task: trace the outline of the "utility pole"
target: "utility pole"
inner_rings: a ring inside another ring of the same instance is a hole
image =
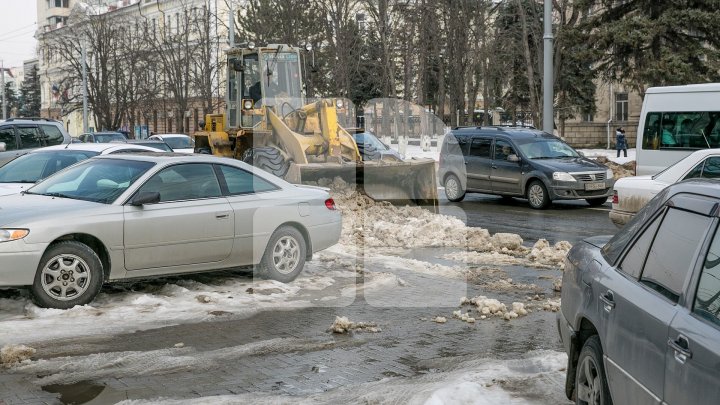
[[[553,103],[554,99],[553,88],[553,44],[552,21],[552,0],[544,0],[544,77],[543,86],[544,90],[543,101],[543,131],[553,134],[554,124],[554,116]]]
[[[82,77],[83,81],[82,85],[83,103],[83,133],[87,133],[89,129],[88,128],[88,116],[87,93],[87,72],[86,49],[84,39],[81,39],[81,47],[82,71]]]
[[[0,60],[0,85],[2,89],[2,119],[5,120],[7,119],[7,109],[6,96],[5,81],[5,77],[4,60]]]

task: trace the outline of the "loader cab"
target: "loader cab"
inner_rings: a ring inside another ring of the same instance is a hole
[[[277,114],[283,116],[304,105],[304,97],[302,91],[302,80],[299,49],[285,45],[268,45],[267,47],[238,49],[228,55],[228,96],[227,108],[228,126],[236,128],[252,128],[260,122],[262,113],[261,108],[265,106],[274,108]]]

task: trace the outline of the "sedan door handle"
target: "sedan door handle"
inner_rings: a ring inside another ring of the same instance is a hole
[[[492,164],[491,167],[493,169],[497,169],[498,167],[494,164]]]
[[[604,294],[599,295],[599,299],[603,302],[605,311],[608,312],[612,311],[615,307],[616,304],[614,300],[614,296],[612,292],[613,291],[608,291]]]
[[[667,345],[672,348],[675,352],[675,359],[683,365],[687,359],[692,358],[692,352],[689,348],[689,344],[686,338],[682,336],[678,336],[677,340],[668,339]]]
[[[215,219],[225,219],[229,218],[229,213],[225,212],[223,213],[216,213],[215,217],[217,218]]]

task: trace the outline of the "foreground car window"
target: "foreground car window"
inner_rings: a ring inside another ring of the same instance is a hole
[[[640,281],[662,294],[672,301],[677,302],[687,274],[692,265],[695,254],[711,222],[710,218],[700,215],[676,209],[670,207],[661,225],[650,249]]]
[[[42,178],[46,177],[71,165],[97,155],[97,152],[67,150],[68,151],[42,152],[27,154],[20,157],[8,163],[0,168],[0,183],[33,183]]]
[[[160,192],[160,202],[188,200],[204,198],[212,198],[221,196],[221,190],[217,178],[211,165],[209,164],[182,164],[169,167],[161,171],[148,180],[138,191],[138,193],[147,192]]]
[[[155,164],[150,162],[116,159],[102,159],[94,160],[90,159],[45,180],[28,190],[27,194],[36,194],[91,201],[108,204],[116,200],[127,188]]]
[[[720,231],[716,233],[704,263],[703,270],[698,286],[693,312],[715,324],[720,326]]]
[[[621,271],[637,279],[640,275],[644,263],[647,256],[650,245],[654,238],[663,216],[658,216],[648,228],[644,231],[642,235],[629,250],[620,267]]]

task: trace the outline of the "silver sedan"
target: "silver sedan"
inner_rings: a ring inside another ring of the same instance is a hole
[[[260,276],[285,282],[295,279],[314,252],[330,247],[340,239],[341,215],[326,190],[314,187],[293,185],[237,160],[200,155],[157,154],[95,157],[76,164],[42,181],[22,194],[0,197],[0,287],[29,286],[36,303],[44,307],[67,308],[92,302],[104,282],[133,278],[254,266]]]

